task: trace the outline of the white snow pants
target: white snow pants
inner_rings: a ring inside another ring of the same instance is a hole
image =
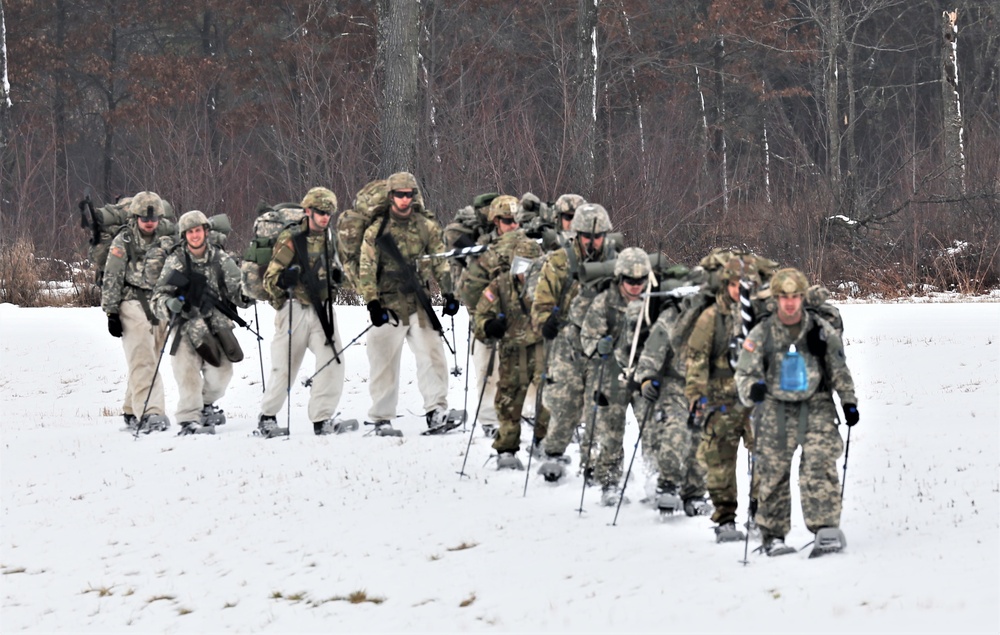
[[[121,339],[125,354],[127,367],[127,381],[123,407],[124,414],[131,414],[137,417],[143,416],[143,406],[149,394],[149,401],[144,414],[165,415],[165,403],[162,377],[158,373],[154,380],[154,374],[166,335],[166,324],[155,326],[151,324],[138,300],[127,300],[120,303],[119,310],[123,333]],[[153,388],[150,394],[150,387],[152,382]]]
[[[213,404],[223,397],[234,373],[233,363],[223,355],[219,367],[215,367],[204,361],[191,344],[187,337],[183,336],[176,352],[170,359],[179,395],[175,418],[179,425],[189,422],[200,423],[203,405]]]
[[[416,312],[409,317],[409,326],[401,322],[397,325],[387,324],[369,330],[367,338],[367,353],[370,367],[369,388],[372,404],[368,414],[371,421],[390,420],[395,417],[398,402],[401,356],[404,340],[408,345],[415,358],[417,387],[423,398],[423,408],[425,412],[440,409],[447,409],[448,367],[441,335],[429,326],[421,326]]]

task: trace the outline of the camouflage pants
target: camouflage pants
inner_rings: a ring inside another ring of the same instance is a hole
[[[166,415],[163,380],[159,374],[154,375],[167,333],[167,326],[163,323],[157,326],[152,325],[138,300],[127,300],[120,303],[119,313],[123,328],[122,340],[128,370],[127,375],[126,392],[123,402],[123,413],[142,417],[148,394],[149,398],[145,414]]]
[[[705,492],[705,468],[698,462],[696,454],[701,438],[701,431],[687,426],[688,415],[687,402],[683,392],[684,385],[683,380],[668,377],[662,381],[660,396],[655,405],[656,409],[644,428],[643,435],[644,459],[656,466],[659,475],[658,486],[662,488],[669,483],[676,485],[683,499],[703,497]]]
[[[798,445],[802,447],[799,469],[799,485],[802,510],[807,528],[813,533],[823,526],[838,527],[841,509],[840,486],[836,464],[845,446],[837,426],[833,400],[827,395],[802,402],[779,402],[769,398],[761,405],[754,466],[759,505],[756,520],[765,535],[785,536],[790,530],[791,499],[790,474],[793,455]]]
[[[564,454],[574,434],[581,421],[588,419],[593,407],[592,395],[586,388],[590,376],[598,372],[595,362],[585,357],[580,349],[578,328],[568,323],[550,344],[552,348],[549,354],[546,386],[543,391],[543,404],[550,414],[550,423],[545,442],[545,451],[549,454]],[[587,460],[581,451],[581,463],[585,464]],[[590,435],[585,431],[585,438]]]
[[[753,450],[753,439],[749,415],[751,410],[741,405],[713,405],[706,418],[701,442],[697,449],[697,460],[707,468],[707,485],[715,510],[711,520],[719,524],[723,524],[735,521],[738,504],[738,495],[736,473],[736,460],[741,438],[746,448]]]
[[[622,371],[618,364],[609,358],[600,390],[597,396],[597,409],[594,451],[594,480],[604,488],[617,486],[621,480],[624,456],[623,446],[627,409],[630,404],[638,421],[642,422],[649,405],[631,385],[620,377]]]
[[[492,447],[499,452],[515,452],[519,449],[521,432],[521,416],[529,385],[540,381],[542,358],[542,343],[524,347],[514,347],[498,346],[499,369],[495,402],[496,413],[500,423],[498,433]],[[539,441],[545,437],[549,416],[544,407],[537,417],[534,432],[534,440]]]

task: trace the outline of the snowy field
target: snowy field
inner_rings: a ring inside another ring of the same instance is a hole
[[[598,506],[599,490],[589,489],[579,515],[580,477],[554,487],[532,473],[523,497],[525,472],[496,472],[488,440],[475,432],[464,479],[459,477],[469,433],[426,438],[412,357],[406,353],[398,439],[351,434],[315,438],[305,414],[310,355],[292,391],[291,437],[266,441],[252,436],[261,393],[259,356],[252,336],[240,330],[246,357],[221,403],[231,421],[214,436],[176,437],[177,428],[136,439],[120,430],[125,367],[120,342],[108,336],[100,309],[25,309],[0,305],[0,375],[2,522],[0,549],[0,632],[269,632],[424,632],[997,633],[1000,628],[1000,482],[1000,303],[842,304],[849,362],[858,388],[861,423],[852,430],[842,523],[849,545],[844,553],[809,561],[807,551],[773,560],[755,553],[742,565],[744,543],[715,544],[709,518],[666,518],[640,502],[647,474],[639,459],[615,527],[614,510]],[[369,406],[364,338],[346,352],[348,379],[341,407],[343,416],[363,419]],[[369,324],[363,307],[339,307],[340,328],[346,342]],[[811,539],[802,522],[796,501],[788,543],[799,548]],[[451,380],[451,407],[463,407],[465,375]],[[164,358],[168,410],[172,420],[177,390]],[[267,359],[273,312],[260,307]],[[456,319],[461,367],[465,368],[465,318]],[[626,440],[629,459],[637,425],[631,420]],[[745,454],[741,454],[741,499],[746,493]]]

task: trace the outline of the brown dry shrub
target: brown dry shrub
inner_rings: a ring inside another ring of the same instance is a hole
[[[19,237],[14,243],[0,250],[0,302],[13,304],[24,307],[35,307],[40,305],[40,301],[42,296],[39,285],[38,271],[34,255],[34,245],[30,240],[24,237]]]

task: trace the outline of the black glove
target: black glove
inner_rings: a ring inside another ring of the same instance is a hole
[[[343,270],[339,268],[332,268],[329,273],[330,275],[330,281],[331,283],[339,285],[343,283],[344,277]]]
[[[597,352],[601,357],[605,357],[612,353],[614,344],[612,336],[603,336],[598,342],[596,348]]]
[[[389,319],[388,311],[383,308],[378,300],[372,300],[366,305],[369,312],[371,321],[374,327],[379,327],[387,323]]]
[[[280,272],[277,281],[278,286],[286,291],[294,287],[298,284],[300,277],[300,269],[299,265],[291,265]]]
[[[505,318],[501,317],[499,318],[493,318],[487,321],[484,325],[484,331],[488,338],[501,339],[507,330],[507,323]]]
[[[122,337],[123,331],[122,323],[118,313],[108,313],[108,332],[114,337],[118,338]]]
[[[656,378],[646,378],[641,385],[641,393],[643,398],[651,402],[656,402],[660,394],[660,381]]]
[[[452,293],[445,293],[443,296],[445,303],[443,310],[443,314],[449,316],[454,316],[459,312],[460,304]]]
[[[750,400],[754,403],[760,403],[764,400],[767,393],[767,387],[764,381],[759,381],[751,386],[749,393]]]
[[[560,330],[560,324],[557,316],[553,313],[544,323],[541,328],[541,332],[544,338],[548,340],[554,340]]]
[[[842,403],[845,420],[847,426],[855,426],[859,421],[860,416],[856,404],[850,403]]]

